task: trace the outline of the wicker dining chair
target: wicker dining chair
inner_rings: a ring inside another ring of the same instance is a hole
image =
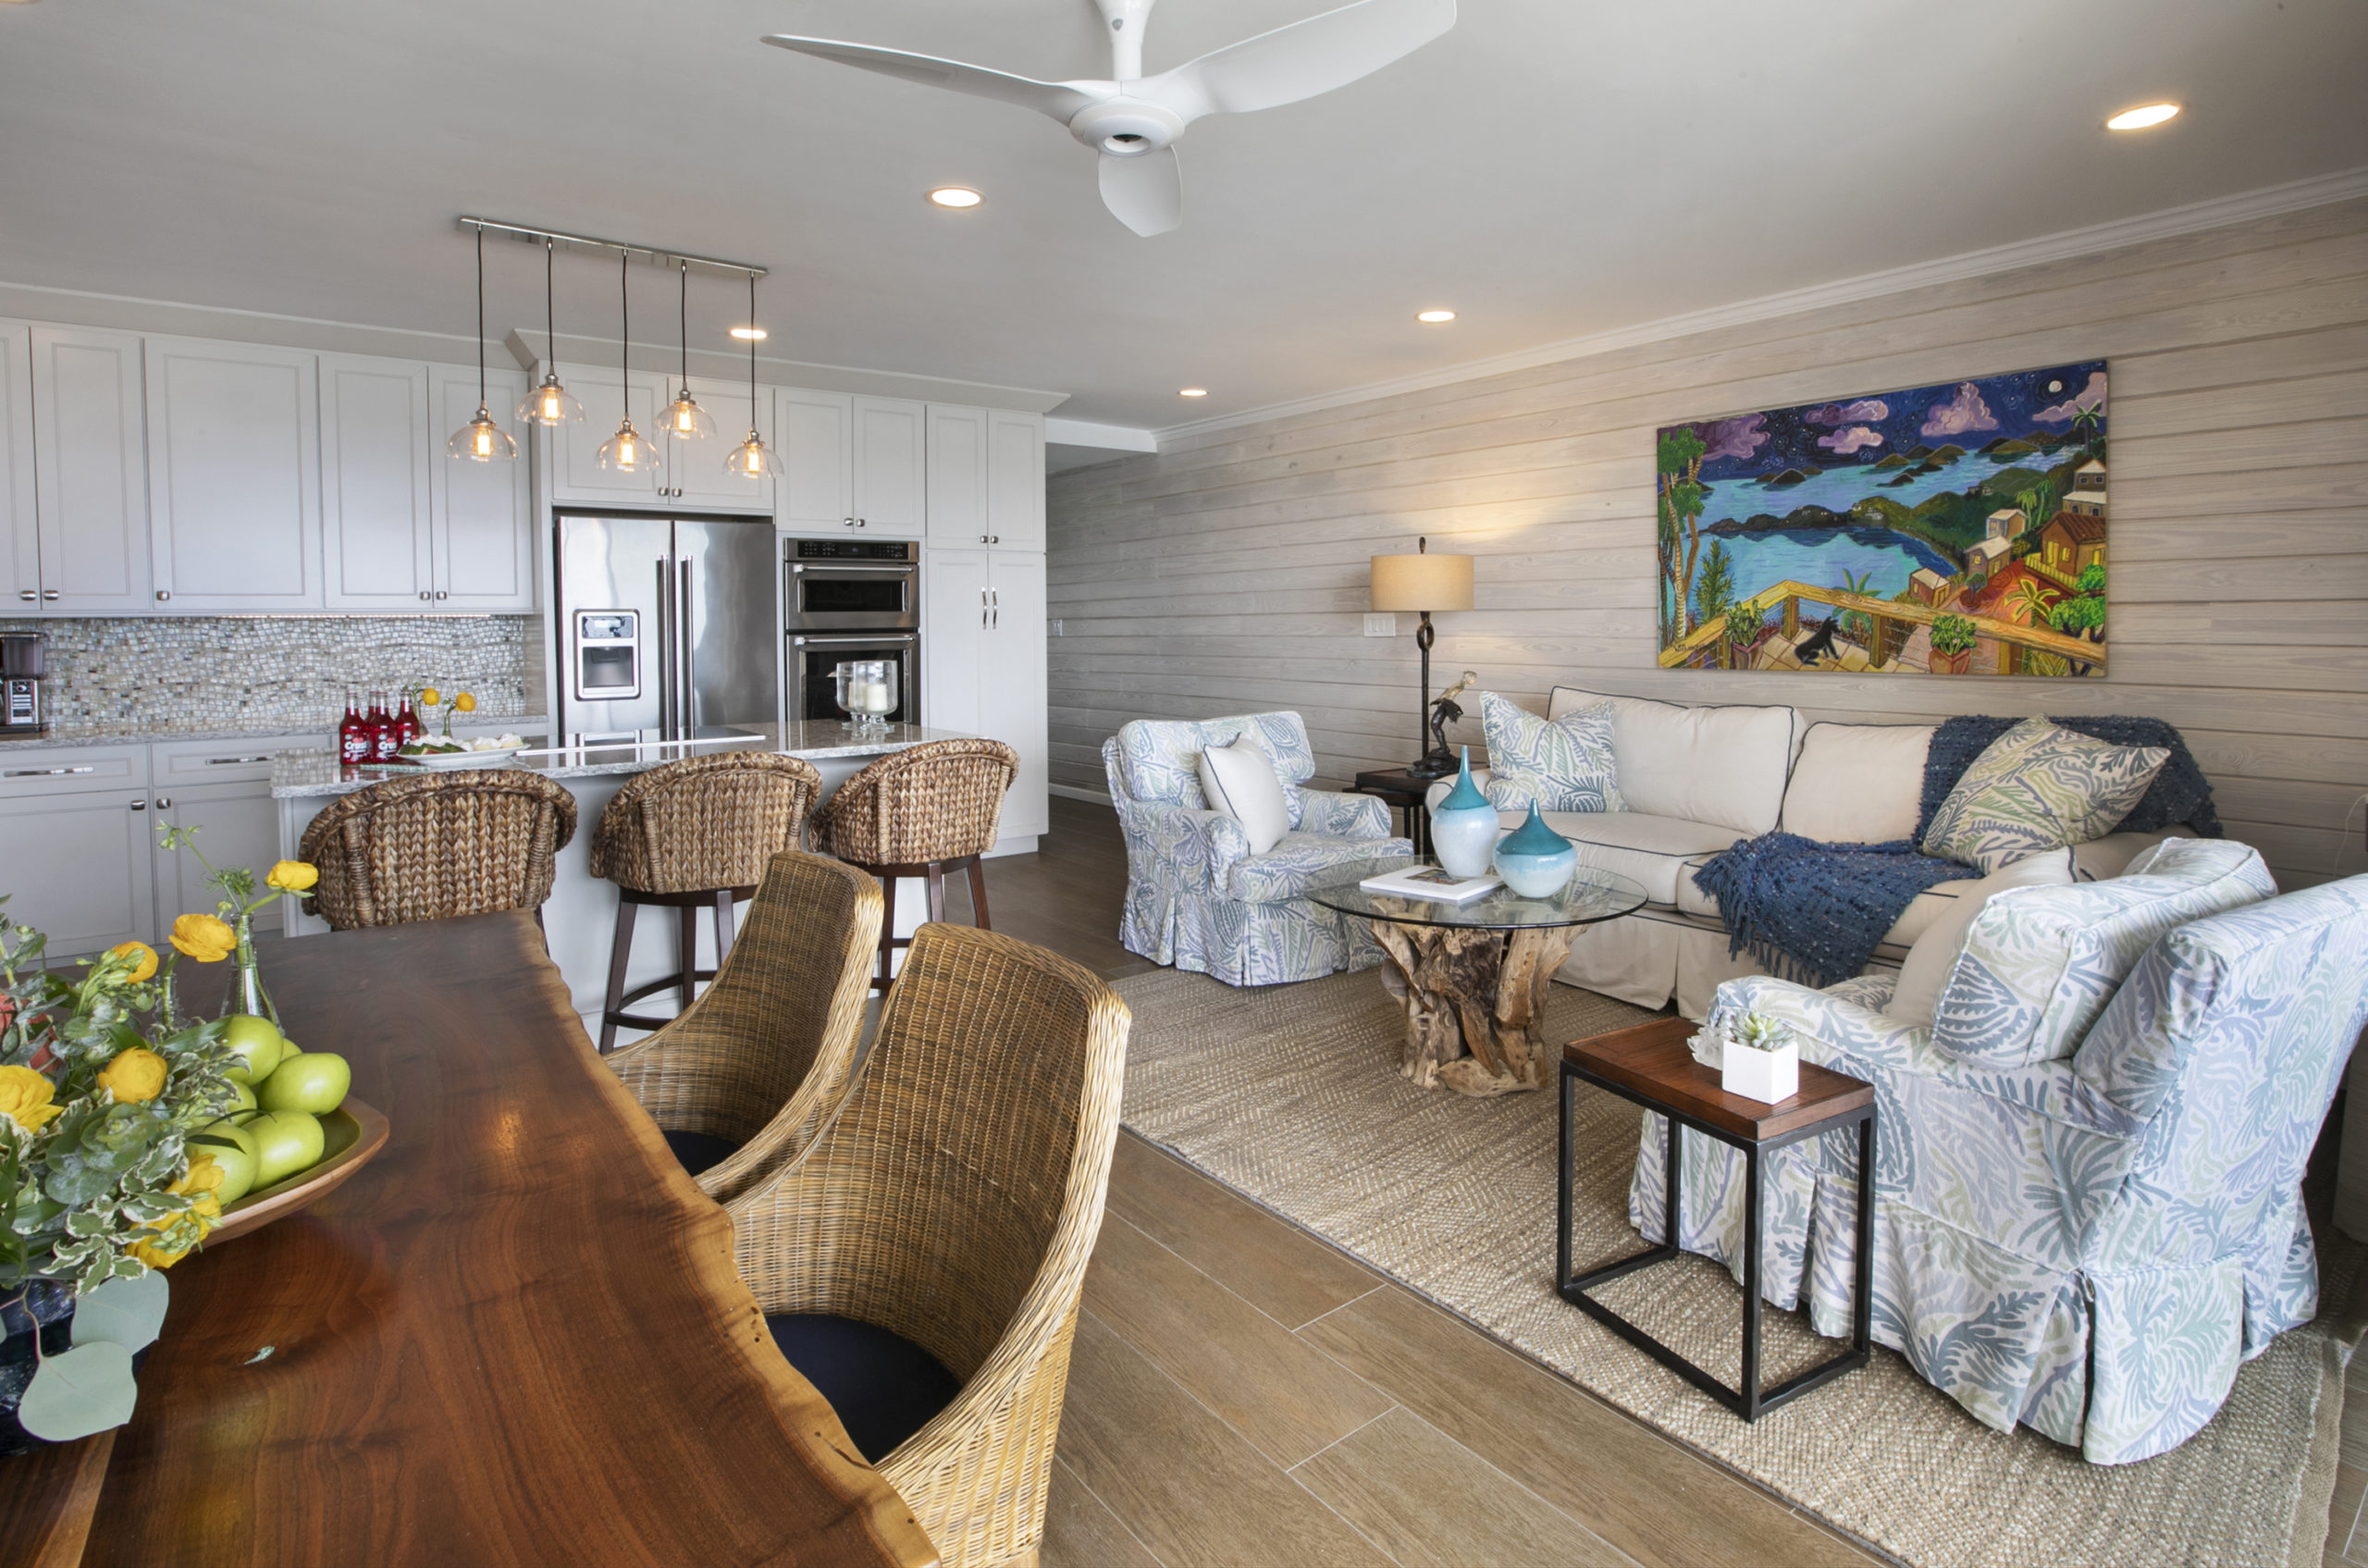
[[[734,902],[752,897],[774,854],[796,847],[821,781],[814,767],[802,759],[765,752],[730,751],[672,762],[632,777],[604,809],[592,839],[589,870],[621,890],[598,1046],[604,1055],[613,1047],[619,1026],[656,1030],[670,1019],[627,1013],[626,1006],[662,991],[679,990],[683,1003],[676,1015],[691,1006],[697,982],[718,972],[697,968],[697,911],[712,908],[719,965],[734,945]],[[677,911],[676,969],[628,991],[625,984],[636,917],[644,906],[672,907]]]
[[[894,973],[894,950],[911,944],[894,933],[897,877],[924,879],[929,920],[944,920],[945,874],[967,869],[976,926],[990,930],[982,856],[995,844],[1003,801],[1018,773],[1018,755],[1007,745],[980,737],[929,742],[882,757],[849,778],[813,817],[812,846],[871,872],[885,883],[885,908],[874,990],[887,991]]]
[[[570,842],[576,827],[576,800],[564,787],[539,773],[514,770],[479,769],[389,779],[336,799],[307,825],[298,853],[320,873],[303,906],[340,931],[512,909],[540,910],[552,887],[556,853]]]
[[[802,1154],[730,1204],[737,1265],[790,1360],[830,1399],[853,1439],[906,1499],[951,1568],[1027,1562],[1039,1544],[1082,1280],[1102,1219],[1120,1096],[1129,1012],[1116,994],[1076,962],[1006,936],[943,923],[918,932],[869,1054],[836,1114]]]
[[[609,1055],[606,1062],[660,1128],[670,1147],[706,1192],[722,1202],[738,1194],[803,1147],[845,1088],[856,1062],[882,903],[877,880],[839,861],[793,849],[773,855],[748,907],[745,926],[711,983],[684,1012],[652,1035]]]

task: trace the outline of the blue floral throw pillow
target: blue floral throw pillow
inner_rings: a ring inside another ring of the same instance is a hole
[[[1500,810],[1524,810],[1534,802],[1541,811],[1603,812],[1627,809],[1617,785],[1612,740],[1612,704],[1604,701],[1549,721],[1531,713],[1493,692],[1482,692],[1480,703],[1491,775],[1485,788],[1490,802]]]
[[[1983,751],[1970,765],[1928,824],[1922,852],[1971,864],[1987,875],[2044,850],[2089,842],[2108,835],[2139,803],[2170,756],[2166,748],[2115,746],[2058,726],[2035,716],[2020,722]]]

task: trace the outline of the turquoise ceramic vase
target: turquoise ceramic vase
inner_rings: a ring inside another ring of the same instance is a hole
[[[1480,877],[1489,870],[1491,853],[1499,831],[1497,811],[1472,780],[1468,747],[1462,748],[1462,765],[1453,789],[1431,810],[1431,842],[1440,866],[1458,878]]]
[[[1545,825],[1534,801],[1524,822],[1495,846],[1494,867],[1508,887],[1522,897],[1547,897],[1561,891],[1570,881],[1578,859],[1572,844]]]

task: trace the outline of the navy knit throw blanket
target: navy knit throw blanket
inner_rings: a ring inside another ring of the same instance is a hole
[[[1822,988],[1861,973],[1883,936],[1918,895],[1940,883],[1980,875],[1973,867],[1923,855],[1907,839],[1872,845],[1827,845],[1779,832],[1738,843],[1693,873],[1698,888],[1715,897],[1729,931],[1731,955],[1746,949],[1769,972],[1813,988]]]

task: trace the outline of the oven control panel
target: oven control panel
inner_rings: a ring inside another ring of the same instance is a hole
[[[793,540],[793,559],[802,561],[867,561],[908,562],[915,560],[919,546],[912,541],[866,540],[837,538]]]

